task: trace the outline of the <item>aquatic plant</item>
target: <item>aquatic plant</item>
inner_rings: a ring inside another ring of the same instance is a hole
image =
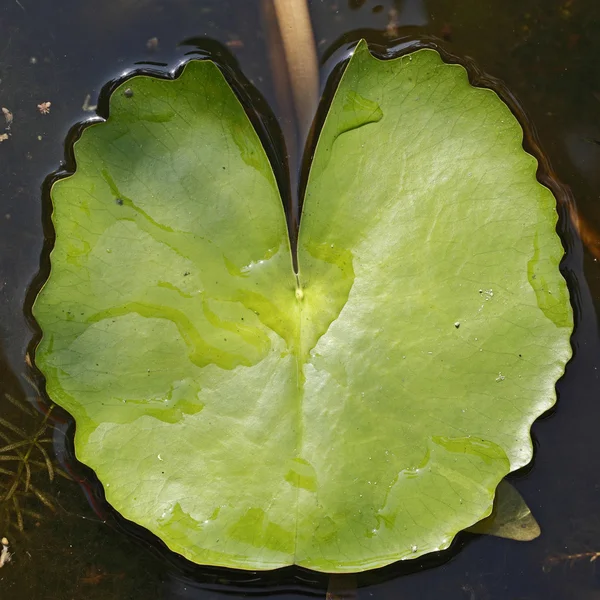
[[[76,417],[76,456],[99,474],[109,502],[126,517],[154,531],[173,550],[196,562],[248,569],[271,569],[294,563],[320,571],[349,572],[373,568],[448,547],[455,534],[489,515],[498,481],[531,460],[530,425],[555,402],[555,384],[571,354],[572,314],[566,285],[558,267],[564,251],[556,232],[555,198],[536,178],[536,160],[522,149],[522,129],[506,105],[490,90],[471,87],[463,67],[444,63],[434,50],[422,50],[393,60],[379,61],[360,43],[346,67],[321,130],[308,178],[297,248],[291,247],[277,182],[257,133],[218,67],[209,61],[191,61],[173,81],[138,75],[112,93],[109,121],[90,125],[75,144],[76,173],[55,183],[52,190],[56,235],[51,274],[33,309],[44,333],[35,360],[46,377],[49,396]]]
[[[32,429],[28,431],[4,417],[0,417],[0,439],[3,444],[0,448],[0,526],[7,535],[13,528],[23,533],[25,526],[25,516],[39,521],[43,516],[31,506],[43,506],[52,511],[56,511],[55,506],[50,496],[41,490],[36,480],[43,472],[51,482],[57,473],[69,479],[67,474],[55,465],[46,446],[52,443],[52,438],[48,436],[51,427],[49,418],[54,407],[50,406],[45,414],[41,415],[19,400],[9,394],[5,394],[3,398],[27,417],[27,425]]]

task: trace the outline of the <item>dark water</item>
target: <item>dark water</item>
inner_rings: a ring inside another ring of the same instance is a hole
[[[269,63],[269,44],[259,0],[0,0],[0,104],[15,115],[9,140],[0,143],[0,391],[39,407],[36,416],[27,416],[0,395],[0,416],[33,435],[40,427],[45,405],[37,403],[25,355],[36,333],[27,313],[28,291],[37,274],[44,245],[42,186],[45,177],[59,167],[64,155],[64,141],[72,126],[94,114],[81,109],[87,94],[94,105],[103,85],[146,60],[174,67],[197,45],[213,39],[225,45],[239,62],[239,68],[269,102],[285,131],[288,114],[279,102]],[[586,249],[577,238],[568,240],[572,295],[578,323],[573,340],[575,355],[559,385],[559,402],[554,410],[535,424],[536,456],[533,465],[511,479],[539,520],[543,534],[536,542],[522,543],[484,537],[462,536],[450,552],[420,563],[402,564],[358,576],[358,598],[481,600],[600,598],[600,571],[590,557],[600,550],[600,348],[596,313],[600,306],[600,268],[594,257],[600,246],[589,239]],[[321,59],[360,35],[379,42],[390,23],[390,9],[396,9],[397,36],[435,35],[451,54],[472,57],[485,72],[501,79],[517,98],[536,127],[542,146],[559,178],[571,188],[580,214],[592,231],[600,228],[600,2],[591,0],[311,0],[311,13]],[[32,467],[32,481],[53,506],[54,511],[33,496],[22,497],[20,507],[39,514],[23,514],[23,532],[18,531],[17,513],[0,500],[0,536],[8,536],[14,560],[0,569],[0,598],[19,600],[122,599],[218,599],[237,595],[289,599],[307,596],[325,598],[326,577],[293,568],[266,576],[194,567],[173,559],[139,530],[125,525],[102,503],[98,486],[70,457],[69,420],[56,410],[45,437],[55,437],[56,462],[85,485],[58,477],[51,483],[44,466]],[[50,114],[40,115],[36,106],[51,101]],[[146,48],[148,39],[157,37],[157,49]]]

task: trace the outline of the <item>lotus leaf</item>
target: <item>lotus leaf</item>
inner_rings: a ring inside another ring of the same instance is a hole
[[[556,232],[556,198],[536,180],[537,161],[522,148],[523,132],[516,118],[492,90],[472,87],[463,66],[445,63],[436,51],[425,49],[391,60],[375,59],[362,41],[344,70],[319,136],[307,183],[299,234],[295,273],[282,202],[271,165],[248,116],[218,67],[212,61],[190,61],[174,80],[136,75],[112,92],[109,119],[88,126],[74,146],[77,172],[54,183],[51,192],[56,240],[51,256],[51,272],[33,307],[43,333],[35,359],[46,378],[48,395],[74,416],[76,457],[96,471],[110,504],[127,518],[151,530],[173,550],[198,563],[246,569],[272,569],[292,564],[327,572],[351,572],[374,568],[448,547],[456,533],[489,515],[499,480],[532,459],[531,423],[555,403],[555,384],[571,354],[572,314],[567,287],[558,267],[564,251]]]

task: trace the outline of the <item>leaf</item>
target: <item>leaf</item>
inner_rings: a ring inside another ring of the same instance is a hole
[[[541,530],[531,511],[518,491],[508,481],[501,481],[496,491],[493,510],[490,516],[475,524],[466,530],[473,533],[484,534],[520,541],[530,541],[539,537]]]
[[[17,527],[20,532],[24,532],[24,525],[22,511],[18,499],[15,494],[12,498],[13,509],[16,516],[17,523]]]
[[[8,401],[21,411],[30,416],[35,416],[35,412],[28,406],[26,405],[20,400],[5,392],[4,396]]]
[[[33,493],[38,499],[42,503],[48,508],[54,512],[57,510],[46,494],[43,493],[38,489],[32,485],[29,485],[30,489]]]
[[[17,449],[22,447],[31,445],[31,441],[27,439],[16,442],[15,442],[0,448],[0,453],[7,452],[11,450]]]
[[[49,480],[52,481],[54,480],[54,468],[47,452],[40,443],[36,442],[35,446],[39,451],[42,455],[44,459],[44,463],[48,473]]]
[[[0,425],[1,425],[7,429],[15,433],[21,437],[26,438],[27,434],[20,428],[14,425],[5,419],[4,418],[0,418]]]
[[[472,88],[462,67],[443,63],[436,51],[422,50],[394,60],[378,61],[362,42],[347,66],[320,134],[307,186],[298,245],[299,274],[295,275],[281,201],[271,167],[252,125],[216,65],[192,60],[174,81],[135,76],[112,93],[109,121],[90,125],[75,144],[76,173],[53,184],[55,238],[51,273],[33,308],[44,333],[36,354],[50,397],[76,417],[76,456],[98,473],[108,500],[122,515],[156,533],[172,550],[195,562],[245,569],[272,569],[295,563],[316,570],[341,573],[369,569],[448,547],[455,534],[489,515],[498,481],[531,459],[530,424],[555,402],[555,384],[571,354],[572,316],[567,288],[558,267],[564,251],[555,230],[557,217],[554,196],[536,180],[536,160],[522,150],[522,130],[510,111],[491,90]]]

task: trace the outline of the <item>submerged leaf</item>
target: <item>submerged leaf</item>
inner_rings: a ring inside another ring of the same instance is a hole
[[[12,497],[12,501],[14,513],[16,517],[16,524],[19,531],[24,532],[24,525],[22,511],[17,497],[16,495]]]
[[[35,412],[28,406],[22,402],[22,401],[7,393],[5,393],[4,396],[8,401],[21,411],[30,416],[35,416]]]
[[[38,499],[43,504],[55,513],[56,509],[54,505],[48,496],[32,485],[29,485],[30,489],[33,493]]]
[[[14,442],[1,448],[0,449],[0,453],[2,453],[6,452],[26,446],[27,446],[31,445],[31,441],[27,439],[18,442]]]
[[[422,50],[395,60],[378,61],[361,42],[345,70],[320,135],[308,181],[299,237],[297,276],[294,272],[281,199],[267,156],[240,103],[213,62],[191,61],[175,81],[136,76],[112,93],[109,121],[88,127],[74,146],[78,171],[52,187],[56,235],[51,274],[33,309],[44,333],[35,360],[46,377],[49,396],[76,417],[76,456],[97,472],[110,503],[127,518],[146,527],[191,561],[237,568],[271,569],[294,563],[321,571],[349,573],[447,548],[456,533],[489,515],[498,481],[531,459],[530,424],[556,401],[554,386],[571,354],[572,317],[567,287],[557,268],[564,252],[554,229],[557,217],[553,195],[536,180],[536,160],[522,150],[522,130],[510,111],[491,90],[472,88],[463,67],[445,64],[434,50]]]
[[[0,425],[13,432],[20,436],[21,437],[26,439],[27,435],[22,429],[6,420],[6,419],[0,417]]]
[[[491,515],[466,530],[470,532],[490,535],[520,541],[529,541],[538,537],[541,532],[540,528],[531,511],[518,491],[508,481],[502,481],[497,488]]]
[[[35,446],[39,451],[42,455],[44,459],[44,463],[47,470],[50,481],[54,481],[54,468],[47,452],[39,442],[35,442]]]

